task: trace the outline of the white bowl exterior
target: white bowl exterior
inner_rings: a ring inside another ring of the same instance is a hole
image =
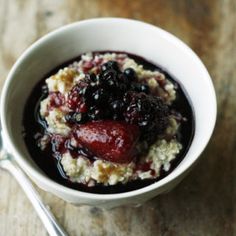
[[[8,151],[12,153],[20,165],[40,187],[57,195],[65,200],[76,204],[101,205],[109,207],[117,206],[122,204],[137,203],[147,200],[171,188],[182,179],[184,174],[197,159],[205,147],[211,135],[215,124],[216,114],[216,101],[214,89],[209,74],[200,60],[187,46],[174,36],[154,26],[137,21],[124,19],[112,18],[101,18],[79,22],[66,26],[47,35],[31,46],[17,61],[10,72],[3,89],[1,103],[1,115],[4,137],[6,139]],[[136,54],[162,67],[177,79],[183,86],[191,100],[194,109],[196,125],[194,138],[191,146],[185,158],[171,174],[154,184],[141,189],[126,193],[107,195],[85,193],[70,189],[60,185],[49,179],[34,163],[31,159],[26,149],[22,135],[22,120],[23,108],[28,97],[34,85],[49,71],[59,65],[77,56],[82,53],[92,51],[108,51],[106,50],[123,51]]]

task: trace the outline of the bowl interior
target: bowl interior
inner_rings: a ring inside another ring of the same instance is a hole
[[[28,153],[22,137],[22,122],[23,108],[30,93],[37,82],[44,77],[44,75],[57,66],[75,57],[84,52],[114,50],[115,51],[124,51],[138,55],[160,66],[177,79],[183,86],[191,100],[195,115],[195,135],[191,146],[186,156],[176,169],[170,175],[170,179],[175,177],[175,172],[182,168],[182,171],[193,163],[204,148],[210,137],[215,123],[216,110],[215,93],[208,73],[203,65],[196,55],[184,44],[178,39],[162,30],[150,25],[132,20],[112,19],[96,19],[77,23],[64,27],[44,37],[33,45],[22,55],[14,66],[9,75],[3,91],[2,100],[2,109],[1,116],[3,123],[3,128],[18,154],[18,158],[32,167],[38,169],[35,165]]]

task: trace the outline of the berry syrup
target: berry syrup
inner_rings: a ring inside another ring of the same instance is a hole
[[[105,194],[120,193],[135,190],[152,184],[168,175],[183,159],[189,148],[193,138],[195,129],[193,109],[188,97],[183,89],[182,85],[165,71],[159,67],[138,56],[126,53],[131,58],[135,60],[139,64],[143,65],[144,69],[153,70],[157,70],[164,74],[168,80],[169,80],[176,86],[176,99],[170,107],[170,108],[179,112],[182,116],[186,118],[186,122],[182,122],[177,135],[177,139],[181,142],[183,148],[177,156],[171,163],[171,167],[169,171],[161,170],[160,176],[156,179],[136,180],[123,184],[119,183],[113,186],[105,186],[100,184],[90,187],[83,184],[71,182],[65,174],[60,163],[60,154],[56,155],[52,150],[55,149],[55,145],[62,145],[62,149],[66,147],[70,149],[70,144],[66,144],[66,140],[55,141],[55,144],[49,144],[43,152],[37,144],[36,135],[44,134],[46,127],[46,121],[40,118],[39,112],[40,102],[48,96],[48,92],[45,83],[45,79],[54,74],[61,68],[65,67],[75,61],[79,61],[81,58],[80,56],[69,61],[59,66],[44,76],[40,82],[36,85],[27,101],[24,112],[23,120],[24,132],[24,137],[27,148],[32,158],[38,166],[48,177],[61,184],[67,187],[85,192]],[[64,98],[59,96],[59,98],[56,93],[51,95],[51,104],[60,106],[64,102]],[[76,150],[77,154],[80,152],[86,156],[88,154],[88,150]],[[144,165],[136,167],[141,170],[145,171],[148,167]],[[114,104],[115,109],[120,104]],[[99,52],[99,54],[108,53],[107,51],[105,52]],[[146,90],[149,88],[144,87],[140,89]],[[87,65],[88,69],[90,69],[92,65]],[[127,75],[133,72],[131,71],[127,71]],[[82,104],[80,109],[85,109]],[[73,103],[69,106],[74,107]]]

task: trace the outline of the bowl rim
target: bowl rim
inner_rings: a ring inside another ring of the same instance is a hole
[[[205,148],[211,137],[215,126],[217,110],[216,96],[213,84],[210,75],[202,62],[195,52],[182,41],[172,34],[154,25],[137,20],[125,18],[111,17],[105,17],[101,18],[93,18],[75,22],[61,27],[43,36],[26,49],[16,61],[10,71],[3,86],[1,97],[1,121],[3,134],[11,148],[12,154],[23,170],[25,170],[27,174],[38,182],[42,183],[49,188],[52,193],[54,189],[58,192],[62,192],[67,195],[78,198],[81,197],[96,200],[109,200],[129,198],[134,196],[141,195],[147,192],[150,192],[162,187],[168,183],[176,179],[190,168],[196,161]],[[107,194],[101,194],[84,192],[67,187],[56,182],[40,172],[35,168],[29,164],[27,160],[18,153],[18,149],[12,142],[7,128],[6,119],[6,100],[9,86],[10,86],[13,76],[16,72],[22,61],[30,55],[32,51],[44,42],[57,35],[65,31],[73,29],[75,27],[84,26],[88,24],[93,24],[102,23],[106,21],[110,21],[110,24],[117,22],[129,24],[136,24],[151,30],[159,31],[159,34],[166,40],[170,41],[179,47],[197,60],[203,71],[207,82],[212,99],[213,113],[211,114],[212,118],[212,122],[209,124],[210,128],[205,141],[201,146],[191,157],[191,161],[189,161],[162,179],[145,187],[139,189],[121,193]]]

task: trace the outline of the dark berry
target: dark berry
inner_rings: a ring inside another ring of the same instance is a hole
[[[150,90],[148,85],[139,83],[132,83],[131,86],[131,90],[138,92],[145,92],[143,93],[149,94]]]
[[[118,84],[117,76],[117,72],[115,70],[111,69],[110,69],[106,71],[101,74],[100,75],[99,79],[102,84],[106,85],[111,88],[115,88]]]
[[[92,84],[90,85],[85,88],[84,87],[83,96],[86,103],[87,104],[91,104],[93,101],[93,96],[92,96],[94,92],[95,92],[98,87],[96,85],[92,85]]]
[[[132,96],[131,92],[126,92],[123,96],[123,100],[125,104],[129,104],[132,98]]]
[[[143,92],[147,94],[150,92],[149,86],[145,84],[140,84],[139,88],[139,92]]]
[[[119,91],[124,93],[125,92],[127,91],[128,87],[126,83],[122,83],[122,82],[118,84],[118,89]]]
[[[74,112],[71,112],[67,114],[66,113],[65,118],[66,122],[70,123],[74,123],[73,116]]]
[[[76,123],[78,124],[82,124],[86,122],[87,120],[87,114],[85,113],[75,112],[71,112],[69,113],[65,116],[65,120],[69,123],[72,124]]]
[[[85,113],[80,113],[78,112],[74,114],[74,119],[76,123],[81,124],[85,123],[87,120],[87,114]]]
[[[117,87],[117,81],[113,78],[110,79],[106,81],[106,86],[107,84],[110,88],[114,88]]]
[[[89,83],[93,82],[96,83],[97,81],[97,76],[93,73],[89,74],[86,74],[85,78],[85,82]]]
[[[118,76],[119,81],[122,83],[126,84],[127,88],[130,87],[131,83],[131,81],[124,73],[120,73]]]
[[[109,96],[109,94],[104,88],[100,88],[94,92],[92,96],[93,96],[93,99],[96,104],[100,104],[104,103],[108,100]]]
[[[78,92],[79,95],[84,95],[88,87],[88,84],[86,84],[86,86],[81,87]]]
[[[121,100],[115,100],[117,101],[113,101],[111,104],[111,108],[113,112],[117,113],[122,112],[123,108],[124,110],[124,105],[125,105],[123,101]]]
[[[107,104],[111,104],[115,99],[116,101],[116,93],[115,95],[114,91],[109,91],[109,96],[107,100]]]
[[[115,120],[123,120],[123,115],[120,113],[115,113],[114,115],[113,113],[112,119]]]
[[[142,114],[147,115],[149,115],[153,108],[151,103],[147,100],[146,99],[142,100],[140,99],[138,102],[138,106],[141,113],[142,111]]]
[[[148,95],[144,93],[138,93],[132,92],[134,93],[129,93],[130,101],[124,113],[123,114],[126,122],[131,124],[135,124],[142,128],[142,132],[141,138],[145,139],[145,138],[149,137],[149,142],[155,141],[157,135],[162,134],[165,130],[167,126],[168,122],[169,110],[161,98]]]
[[[146,121],[145,119],[139,122],[139,126],[143,127],[141,126],[147,126],[149,124],[149,120],[147,119]]]
[[[89,112],[88,115],[89,120],[99,120],[105,118],[105,114],[102,110],[97,108],[98,107],[93,106],[95,107],[91,107]]]
[[[124,73],[127,78],[132,81],[136,78],[136,71],[135,73],[134,69],[130,68],[126,68],[128,69],[125,69],[123,73]]]
[[[119,71],[119,67],[117,62],[115,61],[109,61],[105,63],[101,66],[101,71],[103,71],[103,72],[108,70],[111,69],[116,70],[114,71]]]
[[[90,79],[92,82],[96,82],[97,80],[97,76],[93,73],[89,75]]]

